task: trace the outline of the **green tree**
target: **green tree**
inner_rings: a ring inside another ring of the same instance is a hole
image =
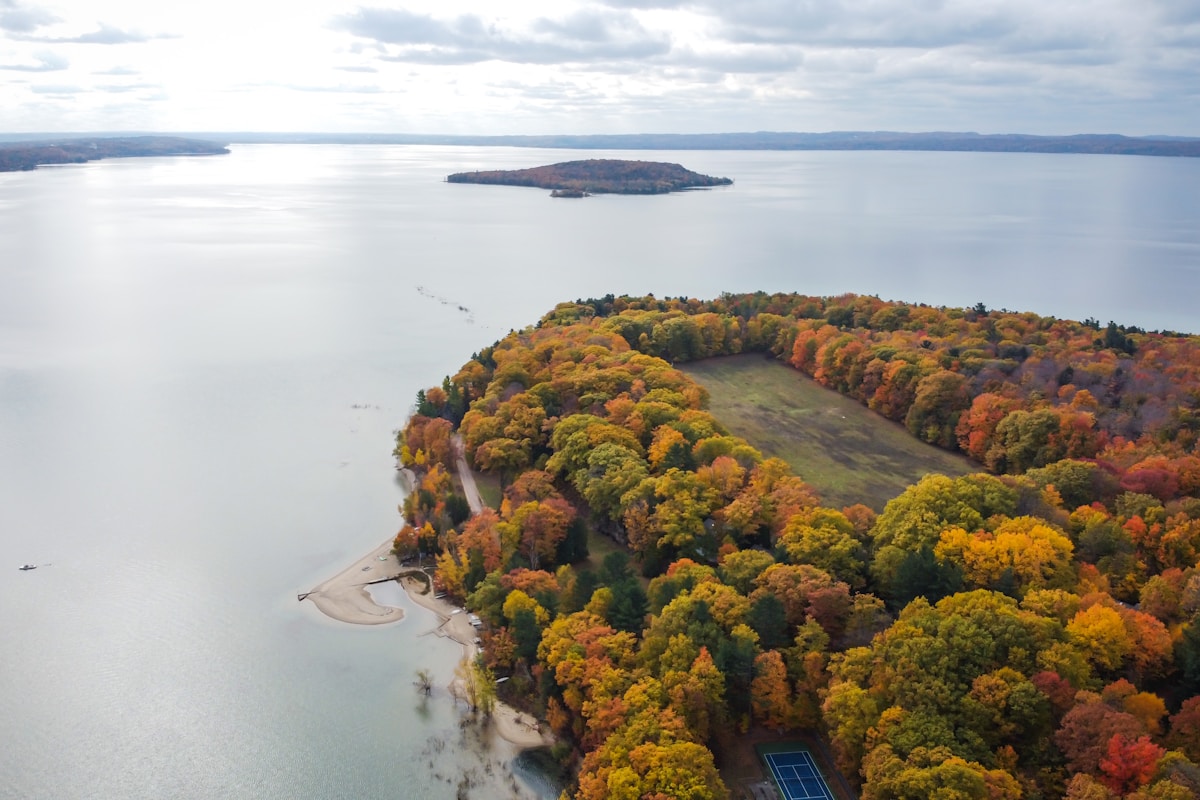
[[[922,378],[917,385],[915,396],[905,418],[905,424],[912,435],[923,441],[948,449],[955,449],[957,445],[955,432],[961,414],[970,407],[971,401],[967,385],[967,379],[964,375],[946,370],[940,370]]]
[[[607,443],[616,444],[636,453],[642,453],[642,447],[638,439],[630,430],[591,414],[574,414],[559,421],[549,438],[553,454],[547,462],[547,470],[572,480],[577,472],[588,469],[589,454]]]
[[[467,552],[467,569],[463,577],[463,588],[468,594],[473,593],[487,576],[487,572],[484,565],[484,555],[480,549],[472,549]]]
[[[572,482],[597,516],[615,521],[620,519],[623,512],[622,497],[641,483],[650,474],[647,460],[637,451],[627,446],[612,442],[604,442],[586,454],[585,459],[586,468],[582,468],[572,473]]]
[[[1188,624],[1184,626],[1179,640],[1175,647],[1175,659],[1184,680],[1188,686],[1194,689],[1200,689],[1200,613],[1196,613]]]
[[[648,611],[648,602],[645,591],[635,579],[625,579],[609,586],[612,593],[612,601],[608,610],[608,621],[614,628],[639,635],[645,626],[645,618]]]
[[[531,450],[527,444],[511,439],[502,437],[485,441],[474,451],[473,464],[480,469],[498,474],[503,480],[508,480],[532,463]]]
[[[464,658],[456,669],[456,689],[467,704],[472,713],[482,712],[486,716],[492,713],[496,700],[495,677],[479,657],[471,660]]]
[[[1033,467],[1039,467],[1056,462],[1069,455],[1059,436],[1061,417],[1054,410],[1048,409],[1029,411],[1018,409],[1007,414],[996,427],[993,444],[986,457],[987,466],[994,471],[1020,474]]]
[[[890,581],[883,588],[885,596],[892,608],[901,608],[919,596],[931,602],[936,602],[963,589],[962,569],[952,562],[940,562],[930,548],[923,548],[915,552],[903,555]]]
[[[746,719],[751,709],[751,686],[754,676],[754,663],[758,653],[758,648],[753,631],[743,624],[733,631],[731,636],[720,640],[715,658],[715,662],[726,679],[725,694],[731,714],[736,718]]]
[[[672,468],[659,478],[652,479],[655,504],[651,519],[651,531],[655,535],[654,546],[665,551],[685,556],[698,556],[703,559],[705,554],[700,552],[707,537],[705,521],[713,511],[717,493],[702,484],[694,473]],[[715,557],[715,547],[706,554],[710,558]]]
[[[720,567],[720,574],[725,583],[733,587],[739,592],[747,595],[752,591],[754,582],[765,569],[775,563],[775,559],[768,553],[760,550],[739,550],[727,555],[722,559]]]
[[[510,628],[516,647],[516,655],[531,664],[535,662],[538,648],[541,640],[541,631],[535,612],[529,608],[521,608],[514,613]]]
[[[574,564],[585,560],[589,557],[588,540],[588,531],[586,523],[580,517],[574,517],[568,526],[566,536],[559,543],[556,550],[554,561],[559,564]]]
[[[842,524],[824,524],[816,526],[805,523],[803,514],[793,517],[781,534],[776,548],[781,557],[791,564],[810,564],[823,570],[853,586],[860,587],[865,584],[866,551],[862,543],[855,537],[853,526],[841,513],[834,512],[841,519]]]
[[[747,617],[747,624],[758,634],[760,645],[766,649],[773,649],[781,647],[788,643],[788,624],[784,604],[774,594],[763,594],[751,603],[750,611]]]
[[[983,528],[985,520],[996,515],[1014,516],[1017,508],[1018,493],[994,477],[981,474],[957,478],[933,474],[925,477],[888,503],[870,532],[876,548],[895,546],[907,552],[914,552],[924,547],[934,548],[942,531],[950,527],[959,527],[971,532]]]

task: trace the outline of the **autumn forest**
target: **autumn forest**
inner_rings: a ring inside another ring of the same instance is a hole
[[[861,296],[820,297],[758,293],[713,299],[606,297],[561,304],[537,323],[479,351],[455,374],[423,392],[396,444],[396,456],[417,475],[394,546],[399,554],[433,556],[438,586],[485,620],[480,675],[505,678],[503,697],[545,719],[559,739],[553,755],[571,771],[571,794],[580,800],[730,797],[721,771],[738,737],[755,730],[807,736],[825,743],[837,767],[865,800],[1017,800],[1021,798],[1183,800],[1200,793],[1200,337],[991,309],[930,307]],[[782,460],[766,457],[707,411],[707,392],[674,365],[737,353],[762,353],[903,426],[917,439],[969,456],[979,471],[961,478],[930,474],[883,505],[824,506],[820,492]],[[497,506],[472,515],[453,468],[457,454],[503,489]]]

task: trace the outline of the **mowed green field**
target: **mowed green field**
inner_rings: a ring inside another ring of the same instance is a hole
[[[710,412],[731,430],[767,455],[785,459],[801,477],[818,491],[824,505],[838,508],[861,502],[878,511],[892,498],[930,472],[958,476],[983,470],[967,459],[916,440],[903,426],[885,419],[851,399],[823,387],[793,368],[756,354],[707,359],[678,367],[706,388],[711,396]]]

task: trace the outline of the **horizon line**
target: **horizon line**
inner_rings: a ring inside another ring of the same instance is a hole
[[[928,129],[924,130],[880,129],[838,129],[819,131],[781,130],[734,130],[691,132],[559,133],[507,133],[499,134],[353,130],[349,131],[319,130],[264,130],[214,129],[198,130],[178,129],[162,130],[132,129],[48,131],[0,131],[0,137],[7,139],[20,136],[36,137],[97,136],[168,136],[194,135],[215,136],[291,136],[406,137],[468,139],[589,138],[679,137],[772,136],[833,136],[870,135],[996,137],[1016,137],[1046,139],[1097,137],[1132,139],[1200,141],[1200,136],[1161,133],[1142,134],[1090,131],[1060,134],[1043,134],[1012,131],[983,133],[971,130]]]

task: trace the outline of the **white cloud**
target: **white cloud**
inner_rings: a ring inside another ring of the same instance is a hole
[[[85,92],[84,88],[76,85],[50,84],[38,84],[29,86],[29,90],[37,94],[64,96],[73,96]]]
[[[116,76],[131,76],[140,74],[139,70],[135,68],[126,66],[115,66],[110,68],[101,70],[97,70],[94,74]]]
[[[159,85],[150,83],[122,83],[120,84],[97,84],[93,88],[98,91],[121,94],[123,93],[136,92],[147,90],[152,90],[156,92],[162,88]]]
[[[70,63],[67,58],[56,53],[43,51],[33,55],[33,63],[22,63],[0,64],[0,70],[27,72],[50,72],[67,70]]]
[[[0,0],[0,67],[9,75],[53,73],[58,87],[74,87],[75,107],[66,116],[59,91],[41,90],[42,108],[27,89],[0,92],[0,119],[28,130],[46,130],[87,120],[87,129],[124,128],[131,113],[148,129],[300,129],[472,133],[649,132],[732,130],[930,129],[1062,133],[1090,131],[1200,135],[1200,4],[1192,0],[1090,0],[1086,3],[1047,3],[1042,0],[521,0],[502,4],[471,0],[370,0],[360,5],[323,0],[209,0],[204,4],[147,4],[142,0]],[[149,111],[111,104],[114,97],[141,98],[116,80],[86,89],[99,75],[133,76],[164,100]]]
[[[6,0],[0,3],[0,30],[20,34],[30,33],[38,28],[58,21],[58,17],[47,10],[42,8],[21,5],[13,0]]]
[[[156,39],[162,39],[175,38],[169,34],[146,34],[131,30],[126,30],[109,25],[101,24],[98,29],[72,36],[26,36],[18,37],[31,41],[54,43],[116,45],[147,42]]]
[[[356,12],[336,17],[330,27],[381,44],[385,60],[425,64],[456,65],[493,61],[527,64],[553,64],[599,62],[644,59],[665,54],[670,48],[668,36],[647,31],[631,14],[594,9],[584,9],[560,18],[539,17],[520,29],[472,13],[444,19],[400,9],[382,8],[360,8]]]

